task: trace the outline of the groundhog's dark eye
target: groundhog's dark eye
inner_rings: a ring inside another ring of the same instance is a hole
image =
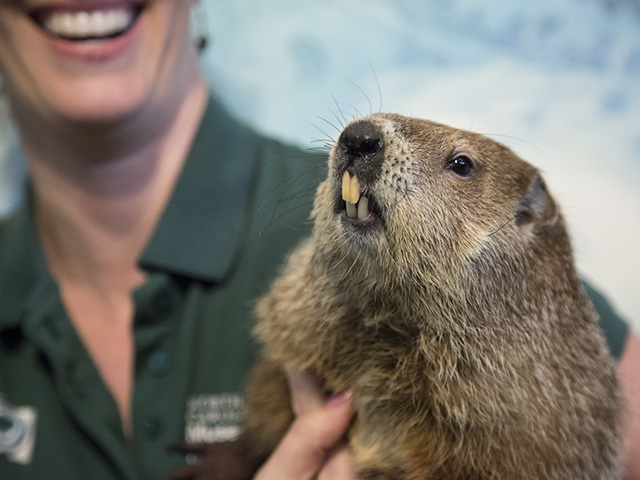
[[[474,163],[472,159],[466,155],[462,154],[459,154],[449,161],[447,165],[447,168],[459,176],[464,177],[470,176],[473,171],[474,167]]]

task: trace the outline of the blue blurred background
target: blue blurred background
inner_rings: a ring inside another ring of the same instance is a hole
[[[430,119],[491,136],[541,168],[571,227],[579,270],[613,300],[619,312],[640,328],[640,102],[640,4],[635,0],[538,0],[531,2],[504,0],[247,0],[201,0],[193,17],[196,35],[209,35],[209,44],[201,59],[212,90],[236,115],[264,132],[311,149],[336,138],[345,119],[377,111],[391,111]],[[0,213],[14,207],[22,166],[14,159],[10,130],[3,119],[0,131]]]

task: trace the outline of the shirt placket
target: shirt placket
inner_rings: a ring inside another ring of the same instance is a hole
[[[180,360],[176,346],[182,320],[180,312],[181,298],[180,291],[169,274],[155,273],[150,275],[145,285],[135,292],[134,297],[136,312],[134,323],[134,335],[136,350],[135,382],[133,404],[134,439],[132,447],[136,461],[136,466],[141,478],[158,478],[171,468],[179,465],[180,457],[169,455],[168,448],[180,441],[183,421],[181,403],[184,396],[186,372],[179,376],[176,371]]]
[[[29,303],[36,306],[29,309],[24,324],[25,335],[40,351],[50,366],[52,380],[64,409],[84,432],[106,456],[121,479],[135,479],[136,475],[133,469],[127,442],[124,436],[117,407],[88,352],[73,326],[62,304],[53,282],[38,290]]]

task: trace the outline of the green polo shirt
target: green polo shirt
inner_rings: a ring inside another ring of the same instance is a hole
[[[115,404],[67,316],[55,284],[48,271],[28,204],[0,227],[0,478],[14,480],[155,479],[184,464],[183,456],[167,453],[168,446],[185,442],[223,442],[238,437],[244,379],[253,360],[254,348],[249,336],[254,300],[265,291],[287,254],[310,227],[308,217],[316,185],[325,174],[325,158],[272,141],[235,122],[217,103],[210,102],[187,162],[164,215],[139,264],[149,273],[147,282],[134,293],[136,363],[133,408],[134,438],[125,438]],[[605,300],[591,289],[614,355],[620,356],[628,330]]]
[[[249,335],[256,296],[264,292],[298,239],[308,230],[313,193],[325,170],[325,157],[304,152],[263,137],[236,122],[213,100],[209,105],[184,170],[155,233],[139,263],[149,273],[147,282],[133,294],[136,305],[134,327],[136,358],[133,410],[134,437],[125,439],[114,402],[64,310],[57,287],[47,269],[29,206],[0,226],[0,479],[76,479],[155,479],[184,464],[184,456],[167,452],[168,446],[185,442],[221,442],[238,437],[243,385],[255,351]]]

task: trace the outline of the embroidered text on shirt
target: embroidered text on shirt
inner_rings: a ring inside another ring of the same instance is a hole
[[[220,394],[202,394],[190,397],[187,402],[185,417],[186,427],[184,440],[188,443],[216,443],[233,441],[237,439],[242,431],[242,420],[244,405],[244,400],[242,396],[236,393],[222,393]]]

